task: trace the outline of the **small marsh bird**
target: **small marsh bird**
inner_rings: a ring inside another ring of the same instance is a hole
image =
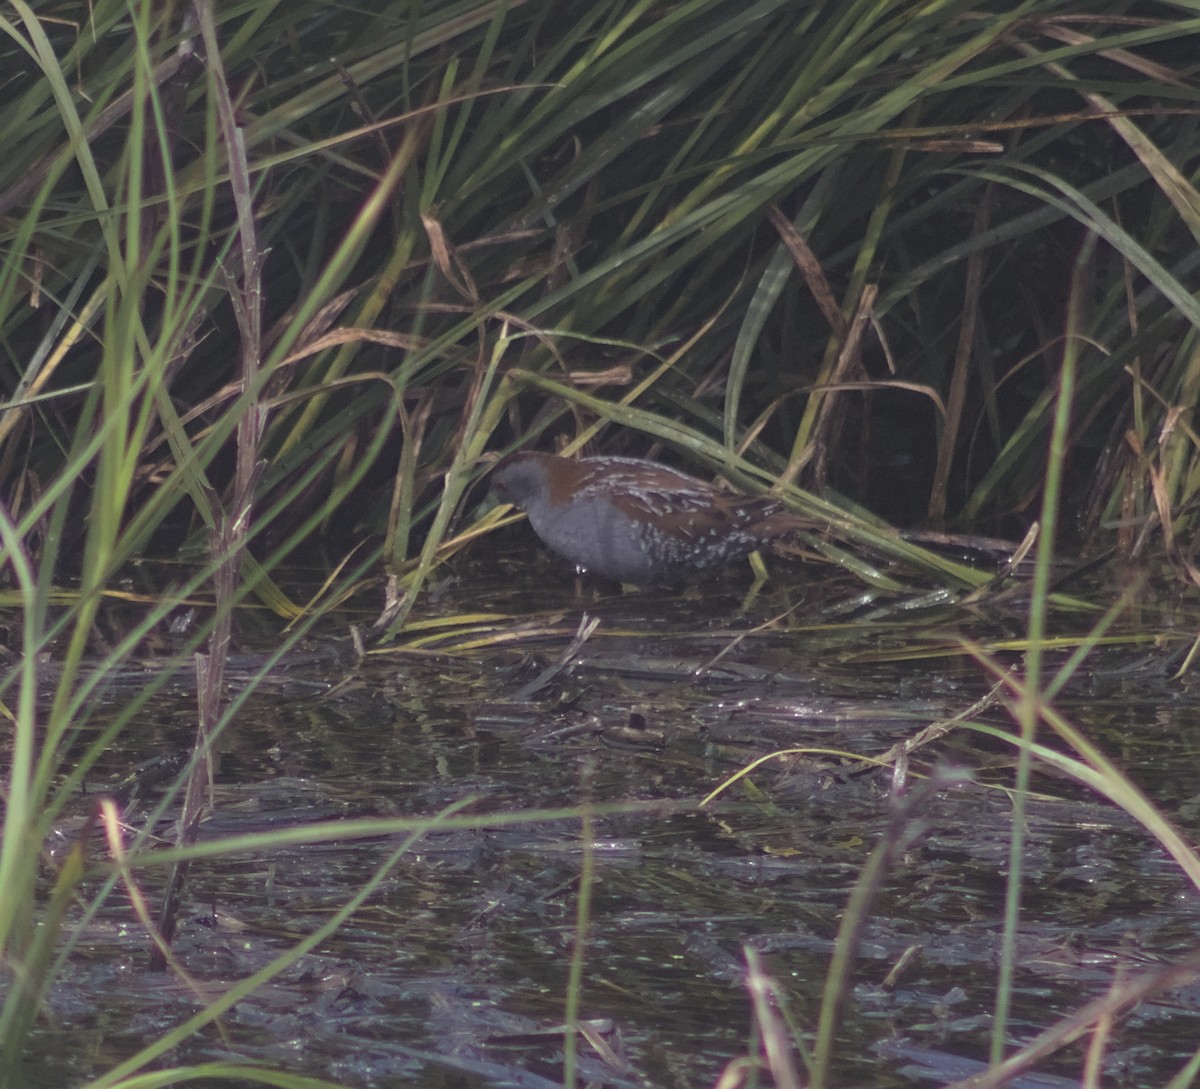
[[[780,502],[767,498],[752,498],[727,491],[648,460],[620,457],[591,457],[578,460],[536,452],[519,452],[501,461],[493,472],[491,490],[496,497],[521,509],[544,544],[583,570],[621,581],[638,584],[671,582],[745,557],[765,545],[815,527],[814,523],[788,511]]]

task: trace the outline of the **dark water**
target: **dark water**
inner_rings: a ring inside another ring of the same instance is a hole
[[[846,901],[872,850],[885,837],[896,843],[894,864],[872,904],[838,1040],[836,1083],[878,1087],[944,1084],[987,1053],[1007,866],[1013,750],[962,728],[914,754],[903,789],[911,799],[928,772],[945,784],[898,821],[894,774],[820,752],[772,760],[702,810],[703,796],[756,757],[792,746],[873,755],[980,700],[993,680],[952,642],[960,633],[986,644],[1020,636],[1021,615],[855,601],[858,588],[824,583],[769,588],[747,605],[744,583],[715,581],[696,594],[622,593],[542,573],[522,585],[493,576],[450,585],[426,616],[498,612],[468,636],[461,624],[351,665],[327,664],[273,680],[247,702],[222,738],[215,813],[205,826],[206,839],[338,819],[432,815],[470,796],[475,816],[622,803],[627,811],[594,816],[588,838],[593,873],[581,1008],[610,1052],[580,1042],[581,1076],[602,1085],[711,1086],[752,1039],[743,947],[757,949],[797,1025],[811,1033]],[[561,1085],[564,1004],[585,850],[580,820],[572,817],[436,830],[417,843],[386,876],[376,894],[335,936],[164,1057],[163,1064],[247,1061],[358,1086]],[[1123,979],[1181,958],[1198,944],[1200,901],[1182,872],[1128,815],[1057,772],[1042,768],[1031,807],[1012,1040],[1025,1041]],[[209,995],[247,977],[325,921],[375,872],[399,838],[332,841],[194,863],[175,954]],[[177,976],[146,971],[147,941],[119,889],[83,927],[38,1031],[30,1084],[73,1085],[105,1071],[198,1011],[202,1001]],[[1101,649],[1056,702],[1194,840],[1200,811],[1198,704],[1189,680],[1170,679],[1195,617],[1172,618],[1180,637],[1156,646],[1128,642]],[[1150,999],[1114,1028],[1104,1063],[1108,1086],[1164,1084],[1200,1040],[1200,983]],[[113,749],[90,789],[125,775],[135,761],[192,743],[192,701],[182,687]],[[585,611],[601,623],[568,667],[531,692],[535,678],[568,647]],[[1048,1085],[1077,1083],[1083,1055],[1079,1044],[1040,1065]],[[1086,614],[1058,616],[1057,628],[1082,635],[1090,621]],[[890,969],[913,946],[920,950],[894,983],[884,985]],[[1011,730],[1001,705],[976,717]],[[146,870],[143,887],[153,897],[162,874]]]

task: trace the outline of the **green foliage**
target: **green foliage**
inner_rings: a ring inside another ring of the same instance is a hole
[[[1200,201],[1185,174],[1194,95],[1176,61],[1200,22],[1120,4],[1029,3],[981,10],[962,2],[796,5],[785,1],[542,3],[391,4],[372,14],[305,4],[222,7],[215,26],[245,148],[263,264],[262,467],[254,485],[260,503],[293,494],[289,519],[342,489],[339,520],[385,542],[385,560],[402,587],[432,526],[437,550],[468,492],[448,508],[440,487],[457,452],[547,441],[597,418],[570,390],[639,409],[642,430],[723,469],[741,452],[769,472],[898,516],[1000,520],[1027,507],[1040,482],[1072,257],[1087,229],[1100,235],[1071,447],[1086,474],[1075,508],[1093,526],[1121,523],[1127,548],[1174,543],[1190,521],[1197,473],[1187,412],[1194,400],[1192,267]],[[2,118],[0,326],[8,367],[4,474],[26,504],[86,437],[124,445],[129,494],[109,496],[150,552],[193,541],[208,519],[205,489],[226,484],[197,470],[232,442],[241,337],[226,287],[240,260],[227,156],[201,44],[185,7],[99,2],[81,27],[18,4],[3,26],[10,107]],[[101,440],[90,420],[121,380],[145,391],[134,427]],[[485,381],[487,367],[519,368],[568,387]],[[635,436],[604,427],[601,443],[645,450]],[[130,369],[124,380],[105,369],[117,357]]]
[[[76,869],[64,870],[39,930],[33,862],[50,823],[105,744],[152,696],[157,679],[68,767],[63,756],[87,720],[98,673],[83,668],[98,610],[131,560],[182,553],[199,561],[196,572],[160,598],[104,662],[115,669],[177,605],[237,567],[241,580],[218,593],[220,619],[251,594],[283,614],[301,614],[270,574],[296,550],[324,540],[376,543],[391,580],[382,626],[399,631],[432,569],[496,517],[465,526],[485,452],[564,437],[640,453],[658,442],[749,487],[770,485],[885,561],[885,571],[831,544],[826,555],[885,587],[898,567],[967,586],[975,576],[905,544],[867,513],[998,522],[1021,517],[1041,493],[1052,426],[1071,514],[1129,555],[1164,551],[1191,580],[1200,472],[1193,412],[1200,386],[1195,275],[1200,199],[1187,173],[1195,153],[1194,18],[1188,5],[1042,0],[974,5],[961,0],[855,0],[837,5],[774,0],[427,0],[352,7],[305,2],[218,5],[101,0],[79,8],[16,0],[0,16],[0,347],[0,553],[21,607],[20,644],[2,693],[14,733],[0,861],[0,940],[13,980],[0,1020],[7,1044],[28,1031],[52,968],[58,921]],[[1056,401],[1065,342],[1076,383],[1067,406]],[[48,707],[37,709],[50,647],[57,660]],[[903,486],[903,509],[884,505]]]

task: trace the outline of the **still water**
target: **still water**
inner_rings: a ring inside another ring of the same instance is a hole
[[[850,758],[882,755],[931,724],[961,716],[1012,731],[1003,702],[981,703],[995,680],[956,640],[989,646],[1002,667],[1019,664],[1020,605],[991,612],[860,599],[853,585],[770,585],[749,601],[744,582],[705,586],[703,593],[621,592],[549,571],[525,580],[483,576],[447,586],[420,619],[447,622],[355,662],[346,634],[351,614],[318,635],[327,652],[275,674],[245,703],[221,738],[214,808],[204,840],[354,818],[430,817],[465,800],[475,825],[435,829],[412,845],[348,924],[221,1018],[178,1043],[160,1063],[251,1062],[355,1086],[561,1086],[563,1020],[582,889],[589,909],[580,1000],[579,1078],[600,1085],[705,1087],[755,1047],[744,948],[756,950],[787,1015],[810,1040],[846,903],[874,848],[892,842],[891,866],[871,901],[837,1038],[834,1083],[876,1087],[938,1085],[969,1075],[988,1049],[1011,828],[1012,747],[960,724],[911,754],[900,774]],[[87,922],[48,1003],[29,1068],[30,1085],[75,1085],[103,1073],[200,1010],[202,1001],[244,979],[331,918],[401,841],[394,836],[326,841],[208,859],[193,864],[174,952],[190,978],[147,971],[147,940],[119,887]],[[1200,944],[1200,898],[1180,869],[1131,817],[1057,770],[1035,768],[1011,1037],[1020,1044],[1128,977],[1183,958]],[[1198,618],[1178,609],[1158,646],[1128,640],[1099,649],[1055,702],[1193,841],[1200,821],[1200,717],[1191,678],[1172,679]],[[1103,1063],[1107,1086],[1163,1085],[1200,1040],[1200,983],[1154,996],[1113,1027]],[[191,746],[195,698],[181,685],[115,745],[88,787],[101,793],[142,761]],[[1084,1054],[1078,1043],[1043,1062],[1025,1085],[1077,1085]],[[761,764],[701,809],[700,800],[760,756],[801,748]],[[1083,636],[1093,616],[1057,615],[1056,631]],[[135,825],[162,788],[131,801],[126,818]],[[599,625],[565,661],[585,615]],[[143,889],[152,899],[163,875],[147,869]],[[578,807],[596,807],[585,827]]]

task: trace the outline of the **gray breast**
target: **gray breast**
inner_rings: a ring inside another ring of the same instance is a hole
[[[561,506],[545,505],[529,512],[529,519],[535,531],[548,547],[566,557],[582,569],[611,578],[634,583],[650,581],[657,577],[656,566],[633,522],[606,499],[577,497],[574,502]]]

